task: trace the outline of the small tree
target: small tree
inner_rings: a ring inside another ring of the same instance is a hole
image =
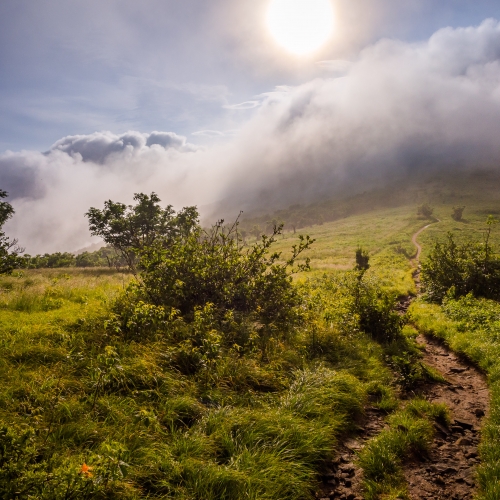
[[[418,207],[417,211],[417,215],[421,216],[427,219],[431,219],[433,216],[433,209],[430,205],[426,203]]]
[[[257,225],[253,225],[249,232],[253,236],[257,239],[261,238],[262,232],[261,228]]]
[[[8,202],[0,201],[0,274],[8,273],[21,266],[22,262],[20,254],[25,250],[18,246],[18,240],[16,239],[10,240],[2,230],[3,225],[14,215],[14,209]],[[7,192],[0,190],[0,199],[4,199],[8,196]]]
[[[356,259],[356,264],[355,269],[359,271],[363,271],[363,272],[369,269],[370,265],[369,264],[369,256],[368,252],[364,250],[360,247],[358,247],[356,251],[355,257]]]
[[[465,206],[461,206],[457,207],[453,207],[453,211],[451,216],[453,220],[458,221],[462,221],[463,213],[465,209]]]
[[[161,241],[162,246],[168,246],[179,237],[187,237],[198,224],[199,215],[196,207],[192,206],[184,208],[176,214],[171,205],[164,208],[159,205],[160,199],[154,192],[149,196],[142,193],[136,193],[133,199],[137,202],[135,206],[114,202],[110,200],[105,202],[103,211],[93,207],[84,215],[89,219],[90,232],[94,236],[99,236],[109,245],[116,249],[122,256],[131,270],[135,270],[137,255],[142,249],[152,246],[156,242]]]

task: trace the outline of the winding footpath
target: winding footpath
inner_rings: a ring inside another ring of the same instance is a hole
[[[417,263],[418,266],[418,264],[422,250],[421,246],[418,242],[418,236],[425,230],[433,224],[428,224],[417,231],[412,237],[412,242],[415,247],[416,247],[417,251],[415,256],[412,260],[413,263]]]
[[[451,414],[451,426],[447,427],[436,424],[435,435],[427,456],[410,457],[404,465],[404,471],[410,498],[414,500],[422,499],[445,500],[466,500],[473,499],[476,491],[475,472],[479,460],[477,447],[480,441],[481,423],[489,408],[489,393],[484,375],[471,364],[451,351],[441,342],[431,337],[419,335],[417,340],[422,350],[424,363],[443,376],[445,382],[428,381],[417,386],[411,396],[419,396],[433,402],[446,404]],[[331,465],[330,471],[326,474],[319,497],[323,500],[363,500],[362,471],[355,465],[357,454],[367,441],[386,427],[384,416],[375,408],[370,407],[366,409],[364,422],[360,423],[361,431],[356,437],[345,442],[339,448],[337,457]],[[419,261],[422,249],[417,237],[432,224],[428,224],[413,235],[412,241],[417,251],[412,263],[417,269],[414,276],[418,290],[419,286]],[[411,297],[402,303],[401,311],[405,312],[411,302]]]
[[[416,248],[416,255],[411,260],[412,264],[416,267],[418,267],[422,250],[421,246],[418,242],[418,238],[420,234],[432,225],[441,222],[441,220],[439,219],[435,219],[435,222],[430,223],[420,229],[415,233],[413,234],[412,238],[412,242],[413,244]]]
[[[423,350],[423,362],[445,377],[446,383],[433,382],[424,384],[416,389],[417,394],[433,402],[446,404],[452,414],[452,425],[448,428],[437,426],[434,441],[431,446],[429,456],[424,460],[413,460],[406,464],[405,474],[411,499],[447,499],[458,500],[473,499],[476,490],[475,477],[475,470],[479,461],[477,448],[480,441],[481,422],[489,408],[489,393],[485,377],[472,364],[456,355],[441,342],[431,337],[419,335],[417,340]],[[420,234],[432,224],[428,224],[413,235],[412,241],[417,250],[413,263],[417,268],[415,279],[418,289],[420,284],[419,275],[419,262],[422,248],[417,239]]]

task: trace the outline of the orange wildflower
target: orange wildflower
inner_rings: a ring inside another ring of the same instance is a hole
[[[92,469],[92,467],[86,466],[88,465],[84,463],[81,468],[80,473],[86,476],[87,477],[92,477],[92,473],[90,472]]]

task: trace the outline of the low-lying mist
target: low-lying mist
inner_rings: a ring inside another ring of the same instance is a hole
[[[223,213],[284,206],[361,192],[393,181],[404,182],[420,175],[478,169],[497,169],[500,163],[500,24],[494,20],[487,20],[477,27],[440,30],[424,42],[410,43],[386,39],[364,49],[355,60],[341,63],[322,62],[323,67],[332,67],[331,77],[313,80],[295,88],[281,87],[259,98],[261,105],[235,138],[203,148],[189,144],[186,138],[167,132],[113,134],[108,132],[66,137],[57,142],[45,153],[29,151],[7,152],[0,156],[0,188],[8,191],[17,215],[7,225],[8,234],[17,237],[30,253],[75,250],[91,242],[83,214],[92,206],[101,206],[106,198],[130,203],[134,192],[157,192],[165,203],[178,207],[197,204],[207,220]]]

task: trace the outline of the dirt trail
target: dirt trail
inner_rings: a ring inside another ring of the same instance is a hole
[[[429,456],[406,464],[405,473],[411,499],[448,499],[457,500],[473,498],[475,491],[475,469],[479,461],[477,447],[480,441],[481,422],[489,407],[489,393],[485,377],[470,363],[458,356],[437,340],[431,337],[420,335],[417,339],[423,350],[423,362],[443,375],[447,383],[426,383],[419,387],[416,392],[430,401],[446,404],[452,413],[452,425],[448,428],[437,425],[435,439],[431,446]],[[430,224],[417,231],[411,239],[417,249],[415,260],[418,267],[421,247],[417,240],[418,237]],[[420,282],[418,270],[415,276],[418,289]]]
[[[447,404],[452,416],[452,424],[449,429],[436,423],[435,437],[427,457],[416,457],[405,464],[404,472],[408,485],[409,494],[412,499],[438,499],[464,500],[473,498],[476,490],[475,479],[475,468],[479,462],[477,449],[480,439],[481,421],[488,411],[489,403],[489,394],[485,378],[475,367],[452,352],[445,346],[435,339],[420,335],[417,339],[422,349],[424,363],[440,373],[447,382],[426,382],[415,389],[415,393],[430,401]],[[331,465],[331,469],[324,479],[321,491],[317,494],[320,499],[362,500],[362,471],[355,466],[356,454],[364,445],[366,441],[378,433],[385,427],[384,416],[374,408],[367,408],[364,421],[359,423],[361,431],[356,438],[343,443],[335,460]],[[432,224],[428,224],[413,235],[412,240],[417,250],[416,255],[412,262],[417,266],[422,250],[417,240],[418,236]],[[411,302],[410,298],[403,302],[400,309],[404,312]],[[414,277],[419,286],[419,270]]]
[[[422,249],[421,245],[418,243],[417,239],[420,234],[429,227],[432,223],[425,226],[416,232],[412,237],[412,242],[416,248],[417,252],[415,256],[412,260],[413,263],[417,263],[418,264],[420,257]]]
[[[446,378],[446,383],[425,383],[414,391],[432,402],[445,403],[452,413],[451,426],[447,428],[437,424],[435,438],[431,446],[429,456],[406,464],[405,474],[411,499],[451,499],[455,500],[472,499],[475,492],[475,468],[479,462],[477,449],[480,439],[481,420],[488,410],[489,394],[485,378],[475,367],[449,350],[437,340],[420,335],[417,340],[423,347],[423,362],[438,371]]]
[[[338,499],[345,500],[359,500],[363,499],[362,488],[362,482],[363,478],[362,471],[355,464],[357,453],[364,445],[368,440],[378,434],[386,425],[384,420],[385,414],[377,409],[370,407],[366,409],[363,421],[359,422],[360,432],[356,437],[342,443],[338,451],[336,459],[332,462],[330,470],[324,477],[321,491],[316,495],[322,500]]]
[[[415,256],[411,259],[412,264],[416,266],[418,266],[422,250],[421,246],[418,242],[418,236],[429,227],[432,225],[442,221],[439,219],[435,219],[435,221],[428,224],[417,231],[417,232],[413,234],[412,238],[412,242],[414,246],[415,246],[417,251]]]

